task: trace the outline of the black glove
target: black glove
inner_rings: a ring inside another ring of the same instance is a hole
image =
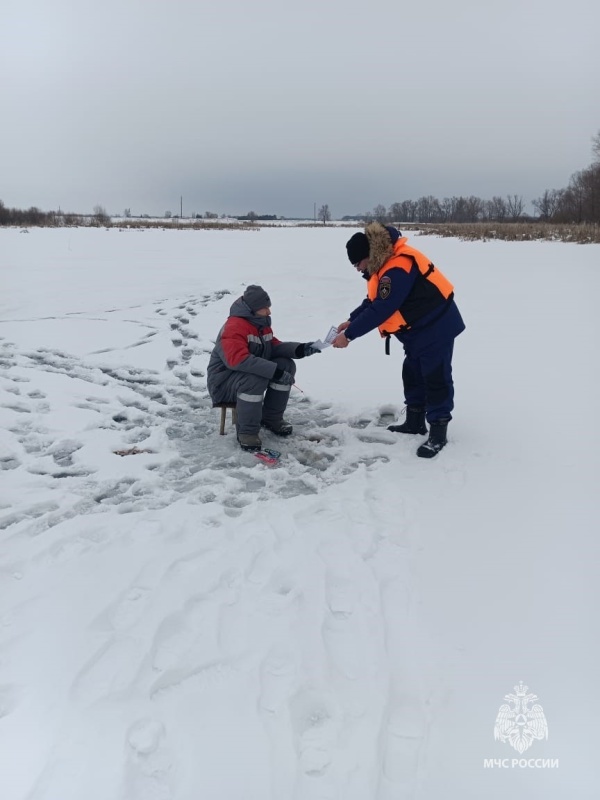
[[[308,342],[306,343],[302,343],[298,345],[295,351],[295,358],[302,358],[316,354],[321,353],[322,352],[318,348],[314,347],[312,342]]]
[[[274,373],[273,377],[273,381],[285,385],[292,385],[296,382],[294,376],[290,373],[284,370],[277,368]]]

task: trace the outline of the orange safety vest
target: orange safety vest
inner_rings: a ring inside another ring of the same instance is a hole
[[[381,336],[385,337],[403,330],[408,330],[413,322],[419,317],[439,306],[443,305],[443,301],[451,299],[454,287],[424,254],[406,244],[407,237],[399,238],[394,247],[394,253],[377,272],[368,279],[368,298],[372,301],[376,299],[380,292],[381,280],[387,271],[393,268],[400,268],[409,273],[415,262],[419,270],[422,284],[423,279],[428,282],[425,286],[425,292],[420,292],[416,284],[401,308],[395,311],[391,316],[378,326]],[[423,295],[420,301],[418,316],[413,319],[413,311],[417,309],[413,297],[414,293]],[[418,276],[417,283],[421,281]]]

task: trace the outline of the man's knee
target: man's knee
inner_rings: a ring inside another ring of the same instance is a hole
[[[255,375],[247,375],[237,383],[235,391],[237,395],[241,394],[258,395],[262,396],[266,390],[270,379]]]
[[[296,364],[294,360],[287,358],[278,357],[272,360],[277,364],[277,368],[281,369],[288,372],[294,376],[296,372]]]
[[[237,374],[225,385],[221,387],[216,400],[213,396],[213,402],[227,402],[236,403],[240,394],[250,396],[261,398],[261,400],[268,385],[268,379],[256,375],[248,374]]]

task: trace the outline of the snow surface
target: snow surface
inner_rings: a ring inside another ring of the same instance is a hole
[[[456,408],[446,449],[432,462],[414,457],[420,438],[394,435],[385,428],[402,411],[401,345],[387,358],[377,333],[301,362],[288,413],[297,435],[283,442],[265,433],[265,442],[284,451],[280,467],[267,467],[237,449],[231,427],[223,438],[204,386],[208,354],[231,303],[248,283],[261,283],[271,294],[276,336],[303,341],[319,338],[361,301],[366,288],[345,259],[346,228],[285,228],[244,231],[0,230],[0,797],[4,800],[401,800],[598,797],[599,689],[598,600],[598,345],[599,247],[548,243],[466,242],[411,237],[452,280],[467,327],[455,347]],[[540,699],[550,734],[521,755],[507,743],[494,741],[494,722],[504,698],[521,679]],[[484,767],[484,759],[559,759],[559,767]],[[149,451],[121,458],[112,451],[135,447]]]

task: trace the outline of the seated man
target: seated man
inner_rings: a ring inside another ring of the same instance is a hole
[[[258,434],[261,424],[280,436],[289,436],[293,428],[283,417],[293,383],[296,367],[293,360],[321,352],[309,343],[281,342],[274,337],[271,327],[270,298],[261,286],[250,285],[231,307],[229,317],[220,331],[210,358],[207,373],[207,388],[214,403],[236,403],[238,443],[245,450],[259,450],[262,444]]]

